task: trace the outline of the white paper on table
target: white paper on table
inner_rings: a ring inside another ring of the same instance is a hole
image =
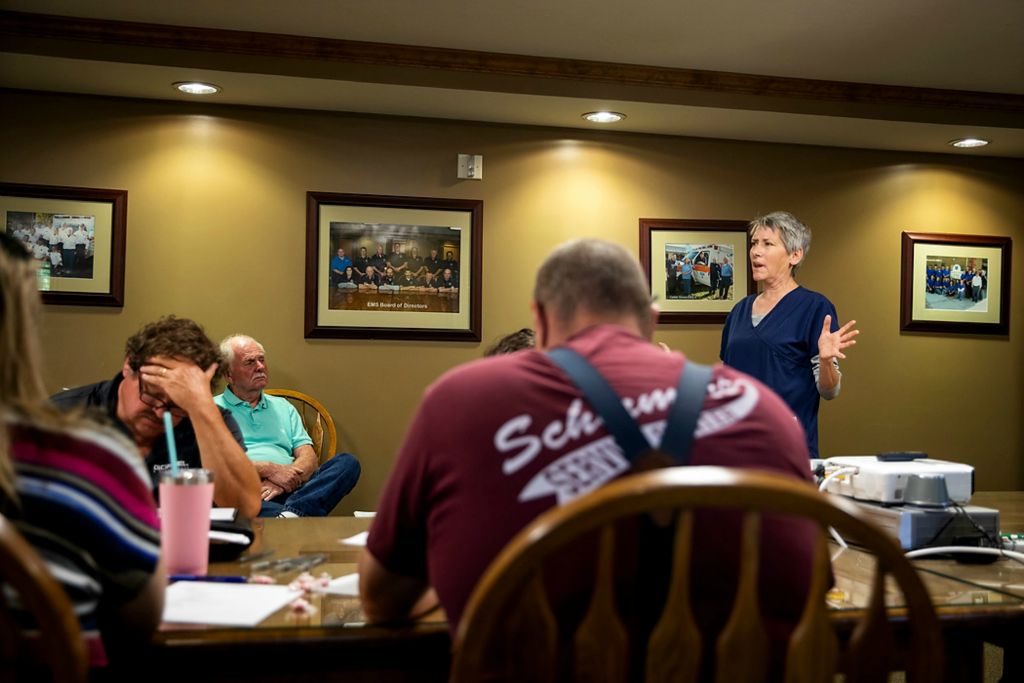
[[[358,573],[354,573],[345,575],[332,579],[326,587],[315,589],[319,592],[345,596],[358,596]]]
[[[232,532],[226,532],[212,529],[208,532],[210,541],[217,541],[225,543],[231,543],[246,546],[251,545],[252,539],[244,534]]]
[[[301,595],[282,585],[237,584],[196,581],[177,581],[166,588],[163,622],[207,624],[239,626],[254,626]]]
[[[353,512],[353,516],[357,518],[374,518],[377,512],[373,511],[361,511],[357,510]]]
[[[347,538],[340,540],[340,543],[353,546],[365,547],[368,537],[368,532],[364,531]]]
[[[237,509],[232,507],[215,507],[211,509],[210,517],[211,521],[234,521],[237,514]]]

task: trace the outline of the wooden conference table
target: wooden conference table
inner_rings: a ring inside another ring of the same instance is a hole
[[[402,626],[365,626],[358,598],[316,594],[310,600],[317,612],[309,616],[291,614],[286,607],[253,628],[164,624],[143,656],[148,678],[163,680],[272,682],[303,680],[387,683],[391,681],[447,681],[450,643],[445,623],[437,620]],[[991,564],[961,564],[945,559],[925,559],[914,561],[937,609],[946,644],[949,681],[982,681],[982,643],[991,642],[1005,647],[1015,660],[1017,645],[1024,644],[1024,565],[1003,559]],[[275,558],[324,553],[327,561],[313,570],[314,575],[324,571],[335,577],[354,572],[359,549],[339,542],[368,528],[370,520],[347,517],[255,520],[256,537],[250,553],[272,548]],[[834,560],[835,588],[829,595],[833,618],[840,630],[853,624],[867,600],[874,557],[859,550],[836,548]],[[971,504],[1000,509],[1002,532],[1024,532],[1024,492],[976,493]],[[210,564],[212,574],[249,574],[248,565],[234,562]],[[899,593],[890,597],[890,606],[899,613]],[[295,573],[278,576],[279,582],[287,582]],[[894,623],[899,636],[900,623]]]

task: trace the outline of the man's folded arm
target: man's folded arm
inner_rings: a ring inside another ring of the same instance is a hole
[[[411,617],[414,608],[429,586],[423,579],[398,574],[384,567],[369,551],[364,549],[359,559],[359,588],[361,604],[368,622],[385,622],[402,620]]]

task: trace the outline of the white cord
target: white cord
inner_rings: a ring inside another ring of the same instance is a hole
[[[858,472],[860,468],[853,466],[843,466],[824,477],[819,487],[819,491],[825,491],[827,485],[830,480],[838,476],[849,473],[854,474]]]
[[[829,481],[833,478],[846,473],[856,473],[859,468],[851,466],[845,466],[838,469],[824,477],[819,487],[819,491],[824,492]],[[829,527],[829,532],[837,543],[844,549],[849,546],[845,541],[833,527]]]
[[[848,547],[848,545],[845,541],[840,535],[831,525],[828,529],[830,533],[837,543],[844,549]]]
[[[942,547],[926,548],[908,552],[904,555],[909,559],[912,559],[931,555],[956,553],[979,554],[993,555],[1011,558],[1024,562],[1024,553],[993,548],[987,548],[964,546],[940,546]]]

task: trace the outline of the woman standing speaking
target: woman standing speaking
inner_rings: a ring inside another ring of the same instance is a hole
[[[760,293],[748,296],[736,304],[728,316],[723,331],[720,356],[724,363],[757,377],[782,397],[794,412],[804,428],[811,457],[819,458],[817,419],[819,398],[832,399],[839,394],[841,377],[838,360],[846,357],[842,351],[857,342],[853,339],[859,334],[853,319],[840,328],[835,307],[824,295],[801,287],[795,280],[795,274],[810,248],[811,232],[800,220],[788,212],[774,212],[750,221],[750,261],[753,279],[762,285]]]

